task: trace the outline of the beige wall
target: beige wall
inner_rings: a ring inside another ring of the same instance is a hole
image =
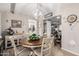
[[[1,12],[0,14],[0,36],[1,34]]]
[[[26,34],[28,31],[28,18],[25,16],[19,15],[8,13],[2,13],[1,18],[2,31],[11,26],[11,20],[21,20],[22,22],[22,28],[13,28],[14,31],[18,30],[16,31],[20,32],[24,31]],[[8,21],[7,22],[7,20],[8,20]]]
[[[25,31],[26,34],[29,34],[29,27],[28,29],[29,25],[28,23],[30,22],[27,20],[35,20],[27,16],[15,14],[12,14],[8,12],[4,12],[6,13],[1,13],[1,27],[2,25],[1,31],[3,31],[11,26],[11,20],[21,20],[22,22],[22,28],[13,28],[14,31],[18,30],[16,31],[20,32]],[[36,28],[36,33],[42,36],[43,34],[43,18],[41,16],[36,22],[38,21],[39,23],[35,26]],[[39,27],[37,27],[38,24]],[[8,23],[7,21],[8,19]]]
[[[37,35],[38,33],[41,37],[43,34],[43,20],[44,20],[43,16],[39,16],[37,20]]]
[[[62,22],[61,26],[62,30],[62,48],[67,49],[65,50],[69,50],[76,53],[79,53],[79,4],[61,4],[60,8],[59,9],[56,14],[57,15],[61,15],[62,17],[62,21],[60,22]],[[67,17],[71,14],[74,14],[78,16],[76,17],[78,17],[76,22],[72,24],[72,25],[71,27],[67,21]]]

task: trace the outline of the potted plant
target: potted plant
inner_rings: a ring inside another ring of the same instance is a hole
[[[29,36],[29,42],[33,42],[38,41],[40,40],[38,35],[37,35],[33,33],[33,34]]]

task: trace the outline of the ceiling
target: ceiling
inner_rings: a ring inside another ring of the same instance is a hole
[[[8,3],[0,3],[0,12],[9,12],[10,10],[10,4]]]
[[[59,4],[53,3],[55,4],[51,3],[17,3],[15,4],[14,13],[16,14],[27,15],[25,16],[33,17],[34,13],[36,10],[37,9],[39,9],[39,12],[40,10],[43,15],[49,12],[53,12],[54,13],[56,11],[57,7]],[[11,8],[11,3],[0,3],[0,12],[10,12],[10,10],[14,8],[13,7]]]
[[[28,16],[29,16],[33,15],[33,11],[37,8],[37,5],[33,3],[28,3],[30,4],[26,3],[18,3],[17,5],[16,3],[15,12],[15,13],[22,14]]]
[[[78,6],[79,4],[75,3],[74,4],[72,3],[61,3],[63,4],[59,3],[15,3],[14,13],[16,14],[20,14],[28,16],[34,15],[34,11],[35,13],[36,9],[40,9],[38,10],[42,12],[42,14],[47,14],[45,13],[51,12],[55,13],[55,11],[59,9],[59,8],[61,4],[62,8],[65,8],[69,6],[73,7],[74,6]],[[11,8],[11,4],[13,3],[0,3],[0,12],[10,12],[10,10],[14,8],[13,7]]]

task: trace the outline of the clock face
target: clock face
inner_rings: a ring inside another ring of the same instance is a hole
[[[75,15],[69,15],[67,19],[68,22],[71,23],[75,22],[77,20],[77,16]]]

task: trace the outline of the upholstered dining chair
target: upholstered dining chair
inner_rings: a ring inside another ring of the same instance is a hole
[[[35,55],[40,56],[51,56],[53,50],[54,42],[53,44],[54,37],[50,37],[52,38],[43,38],[42,43],[41,49],[35,49],[34,51]]]
[[[9,39],[11,41],[14,53],[15,56],[17,56],[21,54],[26,48],[22,48],[22,50],[18,49],[15,44],[14,39],[16,39],[16,37],[14,36],[10,36]]]

